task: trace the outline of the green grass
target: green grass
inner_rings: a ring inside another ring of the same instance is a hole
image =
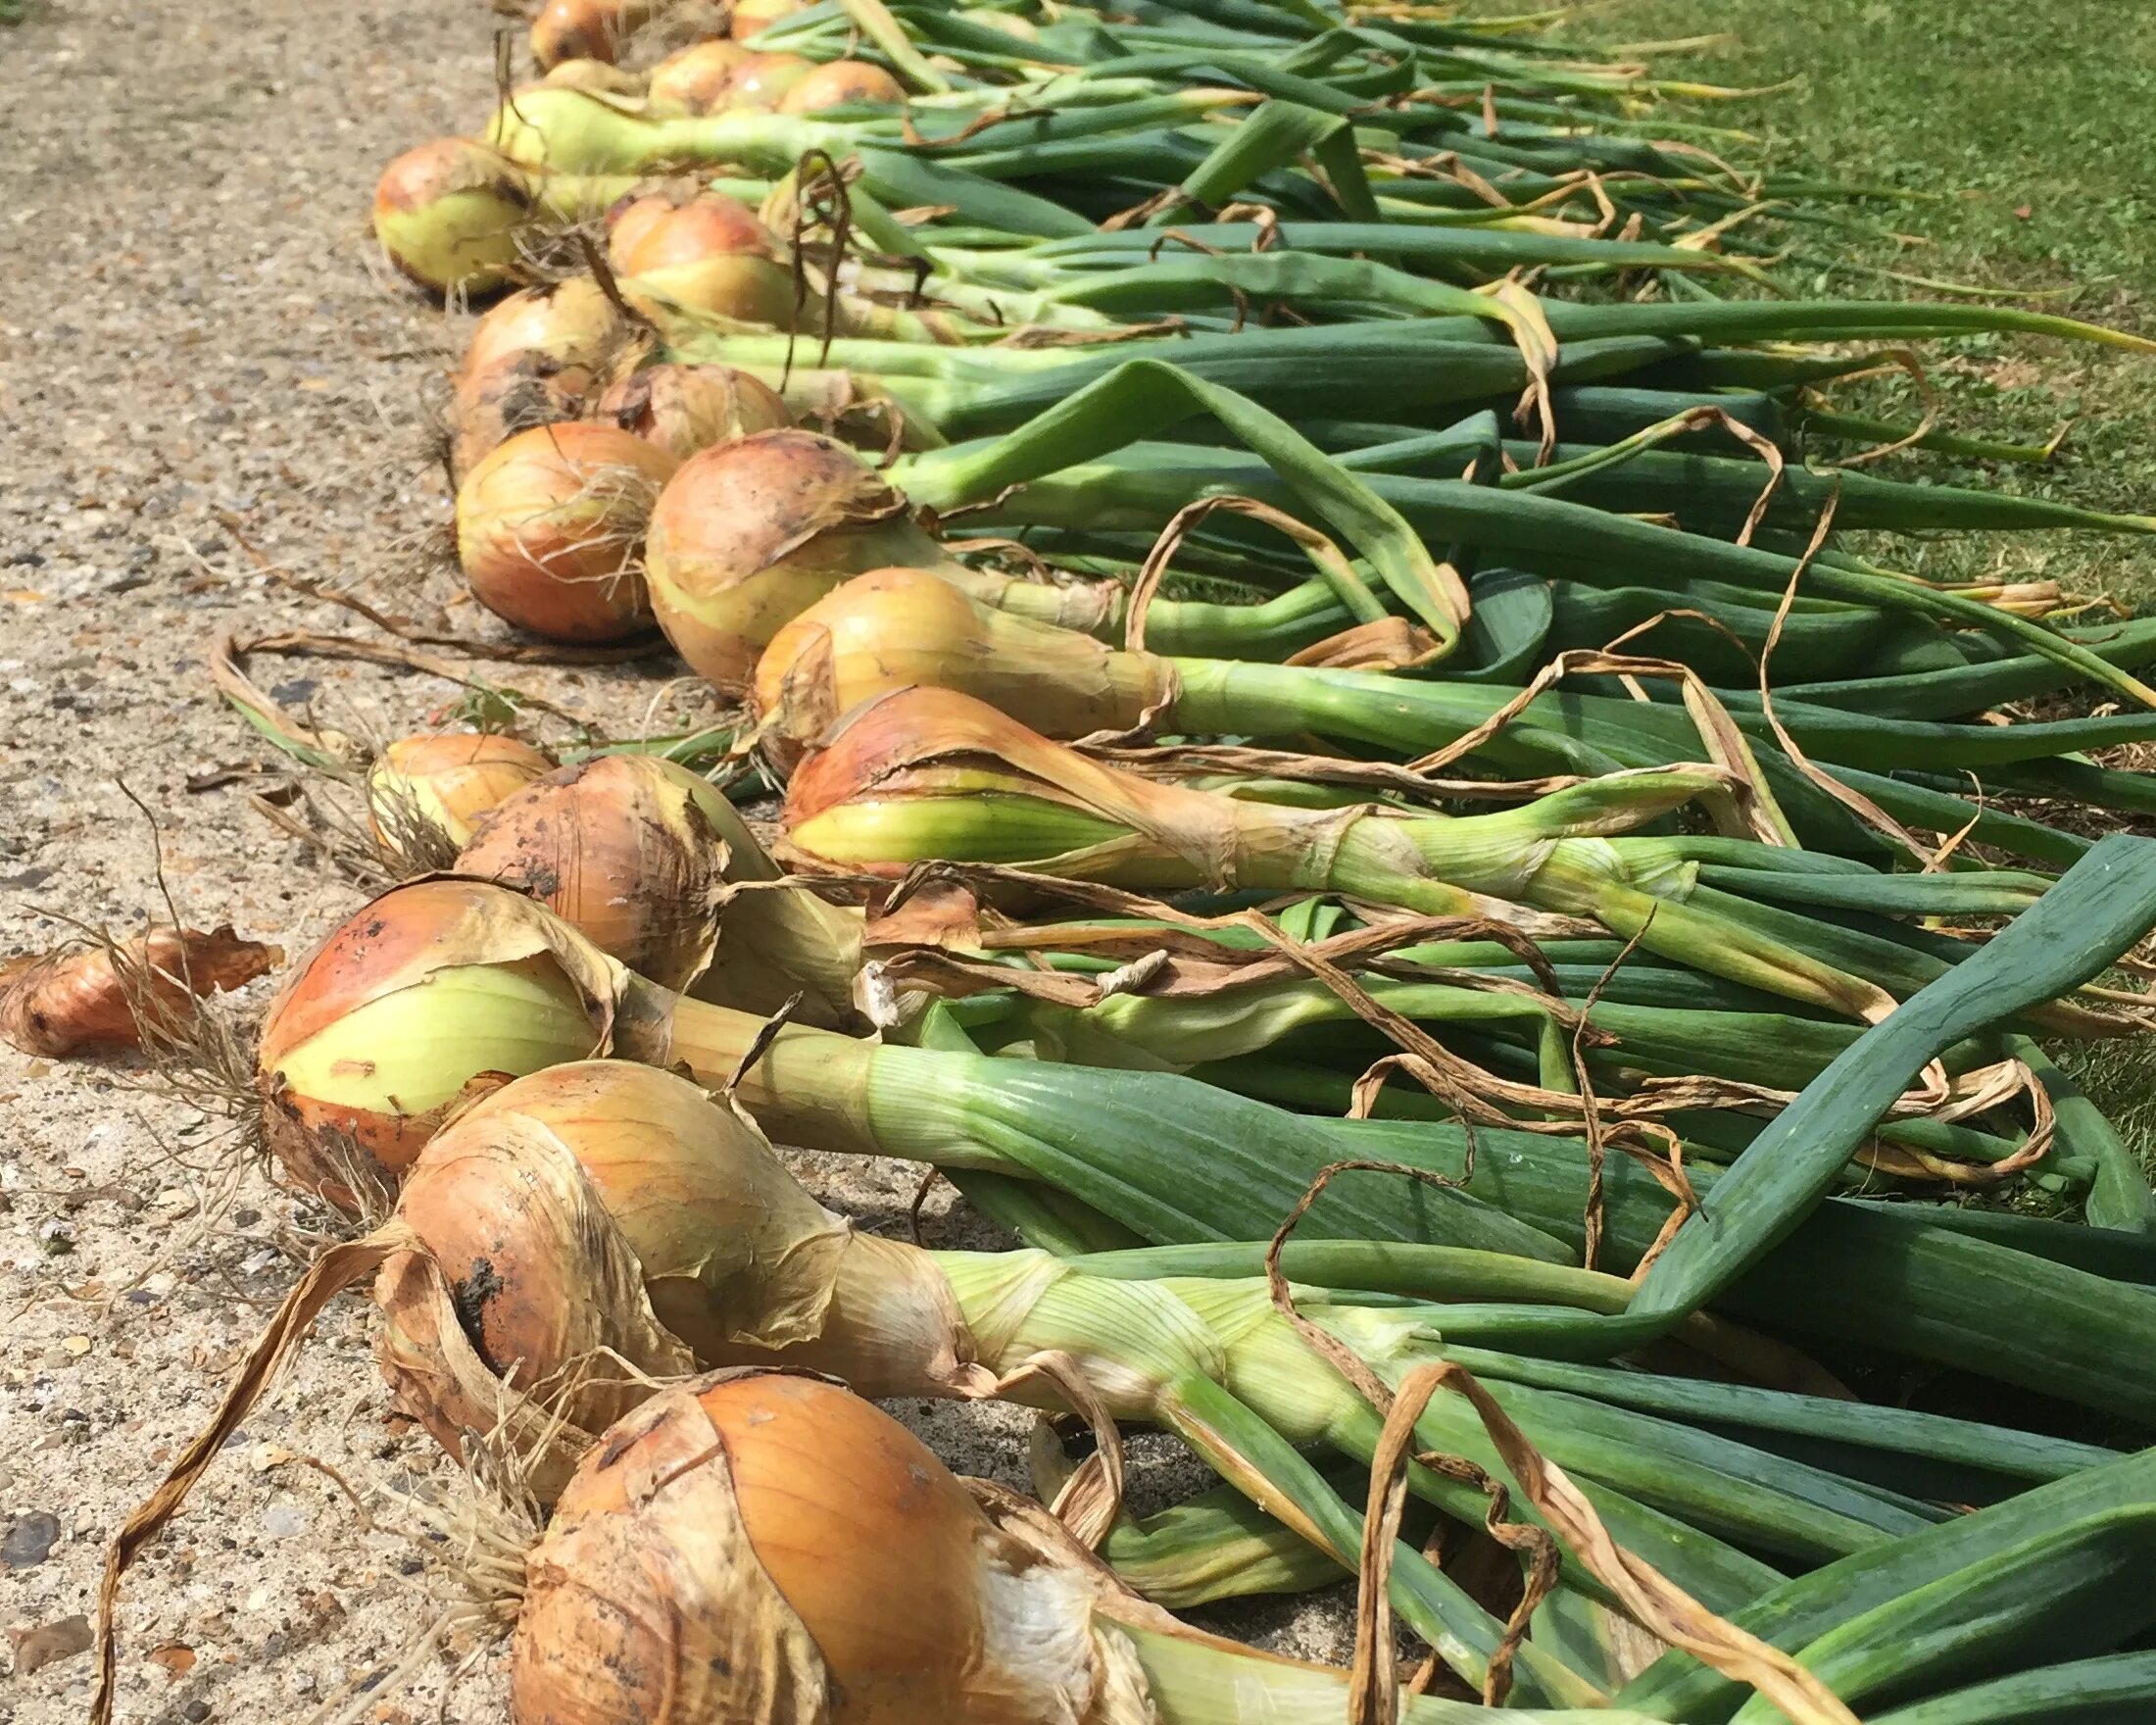
[[[1653,55],[1658,70],[1744,88],[1800,78],[1792,91],[1706,107],[1701,117],[1750,129],[1772,166],[1917,193],[1913,202],[1874,207],[1886,224],[1923,243],[1861,242],[1845,256],[1923,275],[2048,296],[2030,303],[2152,335],[2156,322],[2156,8],[2127,0],[1619,0],[1563,25],[1565,37],[1599,49],[1723,32],[1737,39],[1721,46]],[[1956,470],[1955,480],[2029,489],[2103,509],[2156,510],[2156,360],[2017,338],[1961,344],[1929,367],[1945,419],[1957,427],[2040,441],[2064,420],[2069,439],[2046,469]],[[2046,573],[2079,591],[2108,591],[2129,604],[2156,605],[2156,542],[2090,536],[2074,541],[2032,537],[1925,548],[1920,561],[1933,572],[2000,567]],[[1799,269],[1788,279],[1803,290],[1924,294],[1888,282],[1811,279]],[[1913,384],[1884,390],[1901,418],[1916,416]]]
[[[1917,193],[1911,203],[1881,207],[1888,224],[1922,243],[1875,242],[1849,256],[1914,273],[2047,296],[2031,303],[2150,335],[2156,322],[2156,8],[2118,0],[1626,0],[1576,19],[1565,33],[1596,48],[1731,31],[1730,46],[1655,56],[1658,65],[1724,85],[1757,86],[1798,76],[1794,90],[1711,109],[1716,117],[1755,131],[1770,165]],[[2042,469],[1956,470],[1957,481],[2026,487],[2101,509],[2156,511],[2156,361],[2021,338],[1964,343],[1930,370],[1943,413],[1956,427],[2040,441],[2061,420],[2071,425],[2061,452]],[[2147,541],[2079,536],[1926,545],[1920,559],[1929,569],[2003,567],[2043,572],[2080,591],[2104,590],[2142,609],[2156,604],[2156,547]],[[2059,1052],[2148,1166],[2156,1167],[2156,1057],[2138,1040]],[[1900,418],[1914,417],[1913,385],[1886,387]],[[1791,284],[1820,292],[1851,290],[1797,274]],[[1861,291],[1921,294],[1877,281]]]

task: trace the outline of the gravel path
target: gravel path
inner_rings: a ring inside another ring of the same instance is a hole
[[[276,575],[357,586],[469,633],[484,625],[433,569],[447,498],[428,461],[422,399],[456,333],[437,311],[387,280],[365,230],[366,200],[380,164],[418,139],[474,125],[492,99],[491,17],[478,0],[236,1],[228,7],[33,3],[26,23],[0,30],[0,954],[50,947],[74,921],[129,930],[157,904],[149,809],[160,827],[164,873],[185,918],[304,949],[359,902],[361,893],[248,807],[286,774],[211,692],[205,658],[222,630],[354,627],[355,618],[297,598]],[[0,1622],[16,1644],[0,1692],[0,1725],[81,1719],[95,1673],[69,1620],[91,1614],[105,1541],[213,1406],[225,1377],[330,1220],[250,1170],[232,1207],[204,1221],[218,1124],[161,1092],[127,1061],[43,1062],[0,1049]],[[365,1305],[346,1300],[132,1579],[122,1604],[122,1719],[293,1721],[394,1665],[448,1596],[409,1536],[408,1495],[454,1479],[429,1441],[394,1418],[370,1361]],[[390,736],[427,721],[456,689],[298,659],[267,662],[259,679],[350,731]],[[443,1656],[394,1699],[360,1701],[360,1719],[500,1719],[501,1657],[482,1649],[458,1684]],[[1013,1478],[1019,1423],[1009,1414],[903,1408],[956,1466]],[[913,1173],[796,1158],[806,1177],[870,1227],[901,1228]],[[625,725],[648,711],[663,669],[642,674],[498,673]],[[1340,1654],[1338,1600],[1324,1613],[1273,1604],[1227,1621],[1281,1646]],[[969,1238],[962,1221],[934,1213],[937,1240]]]

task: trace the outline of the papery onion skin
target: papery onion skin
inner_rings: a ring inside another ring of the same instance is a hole
[[[614,959],[677,993],[689,986],[710,961],[725,881],[725,850],[708,805],[724,802],[720,793],[692,772],[649,755],[603,756],[560,769],[517,792],[490,813],[456,860],[457,872],[498,881],[536,897]]]
[[[722,366],[665,363],[641,369],[610,385],[594,406],[592,416],[636,434],[680,462],[702,450],[763,431],[791,427],[793,419],[782,398],[755,375]]]
[[[390,851],[405,855],[412,822],[422,821],[438,835],[442,845],[452,852],[468,842],[478,822],[507,798],[555,769],[555,763],[544,753],[514,738],[497,733],[416,735],[396,740],[384,749],[368,774],[369,822],[377,841]],[[430,862],[432,859],[407,857],[408,861]]]
[[[904,87],[885,69],[866,62],[841,60],[824,64],[792,86],[778,104],[781,114],[808,114],[841,107],[902,105],[907,97]]]
[[[238,938],[228,924],[207,932],[167,925],[112,946],[78,946],[38,957],[0,963],[0,1039],[27,1055],[58,1059],[92,1049],[141,1048],[145,1016],[154,1030],[177,1026],[191,997],[237,989],[283,961],[282,949]]]
[[[475,597],[504,619],[550,639],[583,644],[621,640],[650,627],[653,618],[638,562],[649,504],[675,466],[666,452],[615,426],[569,421],[516,433],[482,460],[461,484],[456,508],[460,564]]]
[[[511,1712],[515,1725],[646,1725],[753,1719],[786,1725],[999,1725],[1083,1715],[1087,1672],[1070,1673],[1077,1696],[1032,1694],[990,1659],[995,1627],[986,1621],[987,1565],[1020,1561],[964,1489],[904,1427],[836,1385],[796,1375],[731,1374],[662,1394],[619,1423],[576,1472],[531,1560],[511,1657]]]

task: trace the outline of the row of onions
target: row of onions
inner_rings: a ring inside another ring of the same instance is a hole
[[[381,1366],[401,1405],[472,1467],[508,1454],[524,1502],[468,1537],[483,1617],[511,1628],[511,1718],[541,1722],[1558,1720],[1940,1724],[2136,1718],[2156,1700],[2149,1595],[2156,1201],[2132,1149],[2057,1062],[2070,1045],[2148,1033],[2132,952],[2156,922],[2156,852],[2113,828],[2156,805],[2103,751],[2156,740],[2156,626],[2036,575],[1937,576],[1909,561],[1916,534],[2148,534],[2156,518],[1934,481],[1930,462],[2034,467],[2050,450],[1855,412],[1850,392],[1926,342],[2013,331],[2146,351],[2148,342],[1973,296],[1807,298],[1886,194],[1746,170],[1747,135],[1696,118],[1740,95],[1569,51],[1529,19],[1470,27],[1421,7],[1149,0],[1130,8],[741,3],[711,40],[657,0],[550,0],[532,28],[542,78],[382,173],[374,227],[394,264],[452,302],[484,297],[446,408],[458,564],[473,598],[516,629],[579,652],[663,640],[734,715],[694,736],[416,735],[370,755],[296,725],[223,658],[219,681],[252,724],[318,766],[355,767],[390,886],[289,972],[253,1053],[262,1136],[283,1177],[358,1221],[289,1295],[220,1409],[113,1549],[97,1718],[112,1716],[119,1587],[335,1295],[370,1284]],[[930,1163],[1020,1246],[935,1252],[861,1231],[798,1186],[773,1145]],[[1084,1461],[1038,1442],[1039,1503],[964,1480],[859,1397],[1008,1402],[1093,1426]],[[1353,1671],[1282,1659],[1188,1627],[1170,1609],[1351,1576],[1361,1584]],[[1124,1510],[1121,1426],[1171,1433],[1221,1486],[1148,1518]],[[1424,1683],[1395,1675],[1394,1621],[1429,1650]]]

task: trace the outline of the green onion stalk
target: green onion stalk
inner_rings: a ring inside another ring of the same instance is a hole
[[[1320,1168],[1339,1160],[1397,1162],[1444,1176],[1437,1186],[1367,1177],[1333,1182],[1308,1209],[1306,1236],[1472,1247],[1548,1262],[1578,1262],[1589,1212],[1600,1215],[1603,1261],[1621,1270],[1651,1251],[1668,1228],[1674,1201],[1648,1170],[1614,1156],[1595,1179],[1583,1147],[1542,1133],[1443,1122],[1331,1119],[1292,1113],[1173,1073],[1076,1068],[982,1056],[969,1045],[904,1048],[837,1035],[678,997],[626,970],[538,905],[491,884],[441,878],[396,888],[354,916],[297,970],[266,1019],[259,1057],[267,1139],[295,1181],[348,1200],[355,1181],[393,1184],[444,1119],[502,1078],[583,1058],[634,1058],[724,1085],[746,1064],[736,1094],[776,1141],[837,1152],[919,1158],[956,1170],[976,1202],[1043,1247],[1065,1251],[1133,1244],[1263,1239],[1294,1208]],[[2156,1341],[2156,1270],[2134,1237],[2025,1218],[1828,1199],[1718,1299],[1729,1310],[1861,1347],[1903,1353],[2140,1419],[2156,1418],[2156,1401],[2121,1339]],[[2071,987],[2119,952],[2063,940],[2029,963],[1995,942],[1964,966],[2005,1016]],[[1508,1345],[1606,1357],[1603,1320],[1530,1313],[1516,1321]],[[1845,1161],[1879,1118],[1871,1112],[1819,1144]],[[1845,1265],[1879,1263],[1896,1290],[1884,1304]],[[2070,915],[2084,897],[2073,875],[2046,900]]]
[[[1876,854],[1884,841],[1793,766],[1752,694],[1685,689],[1686,707],[1556,690],[1538,696],[1500,726],[1515,692],[1486,681],[1460,682],[1312,665],[1286,665],[1112,650],[1099,641],[988,604],[916,568],[875,569],[837,586],[774,635],[759,661],[752,690],[763,748],[788,765],[843,713],[912,684],[960,690],[1050,737],[1074,738],[1150,726],[1170,735],[1308,738],[1414,760],[1479,737],[1467,764],[1519,776],[1595,774],[1713,758],[1751,778],[1764,811],[1785,835],[1827,850]],[[2061,767],[2060,756],[2152,735],[2150,716],[2135,715],[2003,727],[1899,719],[1778,698],[1773,715],[1811,760],[1883,775],[1911,761],[1984,771],[2027,762]],[[1972,819],[1986,842],[2023,850],[2030,819],[1997,815],[1948,791],[1926,803],[1889,785],[1879,800],[1897,816],[1936,830],[1957,830]],[[2070,862],[2083,846],[2070,834],[2043,827],[2054,842],[2030,854]],[[2009,911],[2025,900],[2004,898],[1985,908]]]
[[[297,1290],[264,1345],[278,1350],[331,1290],[380,1266],[384,1367],[402,1402],[455,1452],[502,1392],[490,1379],[512,1360],[522,1385],[574,1386],[579,1359],[599,1349],[653,1372],[737,1363],[809,1365],[873,1396],[997,1397],[1175,1429],[1239,1489],[1345,1563],[1360,1545],[1360,1518],[1298,1450],[1315,1443],[1368,1463],[1378,1452],[1382,1417],[1344,1371],[1396,1384],[1511,1300],[1612,1310],[1628,1296],[1619,1279],[1492,1254],[1423,1251],[1419,1267],[1447,1304],[1418,1306],[1336,1299],[1317,1286],[1281,1284],[1304,1317],[1290,1317],[1263,1277],[1095,1275],[1044,1253],[934,1254],[856,1232],[797,1187],[758,1133],[682,1079],[616,1060],[557,1065],[486,1096],[428,1145],[411,1170],[393,1221]],[[1805,1565],[1886,1544],[1938,1518],[1914,1501],[1612,1403],[1507,1382],[1493,1393],[1532,1444],[1577,1476],[1608,1533],[1716,1610],[1737,1609],[1783,1579],[1728,1537]],[[1482,1683],[1500,1630],[1454,1583],[1403,1546],[1393,1568],[1395,1603],[1462,1677]],[[643,1390],[610,1383],[574,1392],[537,1470],[558,1481],[593,1433]],[[1417,1441],[1509,1479],[1508,1464],[1464,1401],[1446,1396],[1417,1420]],[[1593,1686],[1555,1659],[1529,1652],[1521,1669],[1531,1691],[1566,1701],[1594,1700]],[[176,1476],[191,1483],[267,1375],[260,1357]],[[1409,1488],[1467,1520],[1486,1507],[1478,1487],[1417,1464]],[[1340,1250],[1289,1246],[1282,1271],[1332,1265]],[[1598,1592],[1592,1570],[1571,1572],[1572,1585]]]
[[[1781,938],[1797,914],[1753,907],[1746,895],[1804,897],[1772,877],[1807,878],[1813,862],[1776,845],[1623,836],[1695,801],[1733,816],[1728,775],[1701,765],[1650,769],[1581,782],[1512,810],[1456,818],[1408,816],[1374,806],[1312,810],[1255,803],[1142,778],[1048,741],[969,695],[914,687],[857,710],[794,774],[788,789],[786,854],[817,868],[897,875],[924,861],[983,862],[1152,891],[1216,887],[1327,892],[1422,914],[1500,917],[1539,932],[1566,932],[1585,920],[1682,964],[1812,1007],[1870,1021],[1893,1010],[1893,994]],[[1914,910],[1936,893],[1940,911],[1983,887],[1948,876],[1905,876],[1891,887]],[[1720,887],[1703,893],[1702,857],[1713,859]],[[2095,1013],[2087,1024],[2125,1028]],[[2055,1008],[2080,1022],[2083,1008]]]

